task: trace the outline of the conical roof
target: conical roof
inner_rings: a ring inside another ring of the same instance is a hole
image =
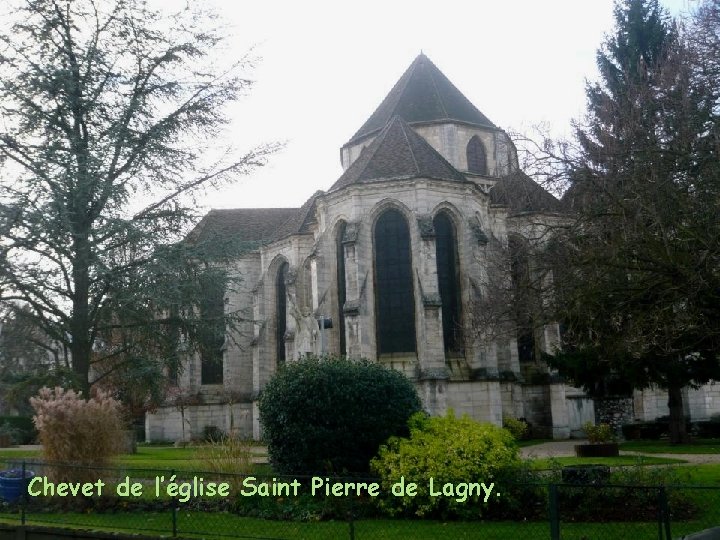
[[[408,68],[368,120],[352,137],[345,146],[351,145],[383,128],[393,116],[401,116],[408,124],[441,121],[456,121],[473,125],[492,128],[496,127],[488,118],[475,107],[425,55],[421,53]]]
[[[329,191],[333,191],[349,185],[399,179],[422,178],[467,182],[469,181],[448,162],[424,139],[413,131],[401,117],[395,115],[372,142],[340,177]]]

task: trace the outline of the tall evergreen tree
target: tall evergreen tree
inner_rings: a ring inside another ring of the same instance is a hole
[[[699,81],[697,75],[703,67],[687,36],[676,30],[654,0],[624,0],[615,7],[616,28],[598,54],[601,82],[588,86],[588,124],[577,129],[580,153],[567,163],[572,185],[564,197],[576,217],[566,233],[562,276],[557,276],[559,315],[566,325],[565,350],[552,361],[567,374],[590,389],[597,389],[598,379],[622,381],[625,388],[642,388],[654,383],[668,389],[672,440],[678,442],[686,438],[681,389],[685,385],[701,384],[720,377],[720,314],[717,307],[720,303],[720,252],[718,146],[713,141],[713,125],[717,125],[712,102],[719,82]]]

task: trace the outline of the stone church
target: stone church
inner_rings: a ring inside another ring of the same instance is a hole
[[[511,332],[489,332],[477,321],[478,299],[486,296],[494,246],[531,245],[541,240],[546,227],[562,219],[562,203],[518,169],[517,152],[509,136],[471,103],[426,56],[420,53],[367,120],[339,150],[343,173],[326,191],[315,192],[300,208],[212,210],[192,233],[197,241],[230,235],[248,247],[228,271],[239,277],[239,285],[224,295],[225,309],[244,313],[244,322],[215,354],[189,357],[179,383],[185,395],[195,397],[182,406],[168,405],[146,416],[147,440],[172,440],[201,436],[210,426],[247,437],[261,436],[256,396],[281,364],[300,360],[304,355],[325,353],[371,359],[405,373],[415,384],[428,412],[439,415],[450,409],[478,420],[501,424],[503,417],[525,418],[536,436],[563,438],[578,433],[583,422],[595,420],[594,403],[579,390],[566,385],[539,362],[540,352],[552,350],[559,340],[559,327],[516,324]],[[524,270],[507,267],[506,280]],[[642,416],[657,417],[661,407]],[[640,392],[642,404],[652,399]]]

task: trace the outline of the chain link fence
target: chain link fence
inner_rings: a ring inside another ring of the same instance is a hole
[[[378,480],[369,478],[254,476],[205,472],[121,468],[81,467],[74,465],[28,461],[0,462],[0,470],[15,469],[21,483],[24,470],[28,476],[17,501],[0,503],[0,522],[24,527],[35,525],[186,538],[315,539],[446,539],[479,538],[533,540],[542,538],[588,540],[598,539],[669,540],[720,525],[720,486],[662,485],[623,485],[600,482],[568,482],[549,477],[546,482],[504,482],[494,485],[489,495],[478,490],[465,499],[461,518],[441,511],[430,519],[400,515],[390,519],[377,502],[393,495],[368,489]],[[4,491],[4,479],[0,479],[0,498],[13,498]],[[457,491],[440,497],[460,497],[468,494]]]

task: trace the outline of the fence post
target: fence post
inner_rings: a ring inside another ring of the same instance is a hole
[[[171,505],[172,513],[172,536],[173,538],[177,537],[177,502],[176,497],[173,497]],[[171,472],[171,477],[176,475],[174,468]]]
[[[659,522],[660,533],[658,537],[662,540],[662,529],[664,524],[665,539],[672,540],[671,531],[669,508],[666,490],[664,486],[660,486],[658,494]]]
[[[349,540],[355,540],[354,519],[353,521],[352,511],[348,513],[349,536]]]
[[[560,540],[560,526],[558,508],[557,485],[553,483],[549,485],[549,509],[550,531],[550,536],[551,540]]]
[[[24,490],[21,494],[21,525],[25,526],[26,522],[26,509],[28,490],[26,483],[26,462],[23,458],[22,465],[22,481],[21,485],[25,486]]]

